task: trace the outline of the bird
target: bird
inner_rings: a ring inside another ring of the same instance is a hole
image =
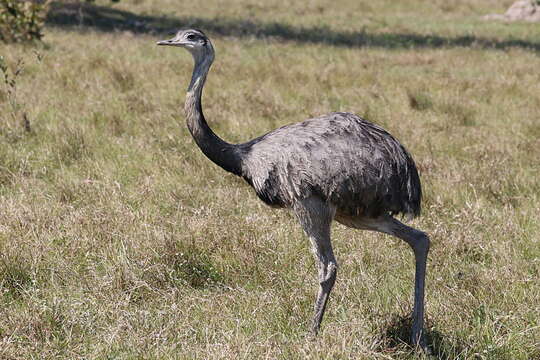
[[[210,128],[203,114],[201,99],[204,85],[215,56],[213,45],[203,31],[196,29],[182,29],[172,39],[159,41],[157,45],[181,47],[189,51],[194,61],[192,76],[187,91],[184,108],[187,127],[199,148],[213,162],[226,171],[243,178],[263,202],[272,207],[292,210],[311,243],[318,272],[318,287],[311,330],[315,335],[319,331],[328,300],[336,280],[338,266],[331,243],[331,225],[334,220],[350,228],[374,231],[391,235],[403,240],[412,248],[415,260],[414,300],[412,315],[411,345],[422,350],[427,350],[424,327],[424,299],[426,266],[430,243],[429,236],[424,232],[406,225],[397,218],[409,220],[420,214],[422,193],[419,175],[413,159],[404,146],[383,128],[352,113],[336,112],[281,127],[244,143],[234,144],[224,141]]]

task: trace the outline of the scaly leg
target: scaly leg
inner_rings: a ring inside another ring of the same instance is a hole
[[[425,280],[427,256],[429,251],[430,243],[429,237],[423,232],[406,225],[389,216],[378,219],[374,222],[369,224],[372,229],[398,237],[408,243],[413,250],[415,257],[415,275],[414,298],[412,334],[411,342],[413,346],[420,346],[423,350],[427,350],[423,328],[424,320],[424,298]]]
[[[331,206],[318,198],[312,197],[299,202],[294,206],[294,210],[300,223],[311,242],[317,263],[318,271],[319,288],[314,308],[315,312],[312,327],[312,333],[317,334],[323,317],[328,299],[336,279],[337,269],[337,263],[333,253],[330,237],[330,225],[336,210]]]
[[[423,331],[424,315],[424,296],[425,280],[427,256],[429,251],[430,243],[429,237],[423,232],[405,225],[389,215],[376,218],[354,218],[341,216],[337,216],[336,220],[347,226],[359,229],[379,231],[400,238],[409,244],[413,250],[415,257],[415,275],[414,298],[412,334],[411,342],[415,346],[420,346],[424,351],[429,352],[427,348]]]

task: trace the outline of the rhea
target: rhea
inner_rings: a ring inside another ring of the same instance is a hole
[[[395,216],[400,215],[410,219],[419,215],[421,204],[421,186],[419,176],[413,159],[404,147],[384,129],[351,113],[337,112],[281,127],[262,136],[241,144],[232,144],[223,140],[212,131],[203,115],[201,97],[206,78],[214,59],[214,49],[208,37],[199,29],[180,30],[171,40],[158,41],[158,45],[178,46],[187,49],[194,57],[194,68],[185,101],[185,110],[187,126],[196,143],[208,158],[223,169],[243,178],[252,187],[259,198],[272,207],[292,209],[311,243],[317,264],[319,287],[314,307],[315,312],[312,325],[312,332],[318,332],[330,294],[335,282],[338,267],[331,244],[331,224],[333,220],[352,228],[381,232],[395,236],[405,241],[413,249],[415,260],[414,305],[412,315],[412,344],[425,349],[423,330],[424,308],[424,288],[427,258],[430,241],[425,233],[401,223]]]

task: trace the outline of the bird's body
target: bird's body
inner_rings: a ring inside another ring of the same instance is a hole
[[[314,196],[335,205],[338,213],[348,216],[360,216],[377,217],[387,213],[396,214],[400,213],[412,217],[418,215],[420,211],[421,187],[417,172],[411,157],[399,142],[383,129],[351,113],[337,112],[279,128],[263,136],[238,146],[244,154],[241,175],[255,190],[260,199],[269,205],[279,207],[292,207],[297,200]]]
[[[401,238],[413,248],[416,263],[412,339],[413,344],[426,348],[423,338],[424,296],[424,284],[426,261],[429,248],[429,239],[426,234],[403,224],[393,217],[398,213],[410,218],[420,214],[421,188],[417,170],[411,156],[399,142],[382,128],[350,113],[334,113],[279,128],[253,140],[240,144],[230,144],[220,138],[210,129],[203,115],[201,99],[203,86],[214,57],[214,50],[208,38],[199,30],[189,29],[179,31],[175,38],[157,43],[161,45],[181,46],[190,51],[194,58],[195,66],[186,97],[185,110],[188,129],[199,147],[208,158],[227,171],[244,178],[254,189],[259,198],[270,206],[289,208],[293,210],[312,244],[318,267],[319,290],[316,301],[312,330],[316,333],[320,326],[329,295],[336,279],[337,267],[330,240],[330,226],[333,220],[354,228],[383,232]]]

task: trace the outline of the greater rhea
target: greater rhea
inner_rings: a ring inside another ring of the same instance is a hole
[[[214,133],[206,121],[202,110],[201,97],[206,78],[214,59],[214,49],[208,37],[201,30],[189,29],[179,31],[173,39],[158,41],[158,45],[178,46],[187,49],[194,57],[194,71],[186,94],[185,109],[187,126],[198,146],[209,159],[225,170],[243,178],[252,187],[259,198],[272,207],[292,209],[311,242],[317,263],[319,288],[314,308],[315,312],[311,329],[315,334],[319,329],[330,293],[335,283],[338,266],[331,246],[330,229],[333,220],[352,228],[376,231],[392,235],[404,240],[412,248],[415,258],[415,272],[412,344],[426,349],[423,332],[425,271],[430,240],[424,232],[405,225],[395,218],[396,214],[411,218],[420,214],[421,185],[414,161],[405,148],[384,129],[352,113],[336,112],[279,128],[253,140],[239,144],[232,144],[223,140]]]

